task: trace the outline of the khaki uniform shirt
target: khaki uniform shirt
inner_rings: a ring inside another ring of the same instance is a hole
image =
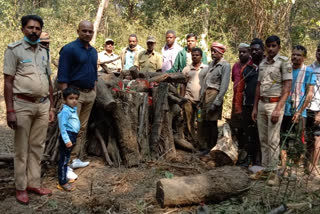
[[[139,67],[141,72],[156,72],[157,70],[161,70],[162,66],[162,56],[158,53],[154,51],[150,54],[147,53],[147,50],[143,50],[145,51],[140,52],[137,58],[135,58],[135,60],[134,65],[138,67]]]
[[[114,72],[120,70],[121,68],[121,62],[120,57],[116,54],[113,53],[109,54],[105,51],[103,51],[98,54],[98,64],[104,63],[107,67],[109,69]],[[103,71],[103,69],[99,64],[98,71]],[[109,63],[105,63],[106,62],[116,59],[116,58],[120,58],[114,61]]]
[[[8,47],[5,52],[4,59],[4,66],[3,73],[9,75],[14,76],[13,89],[13,94],[23,94],[32,97],[39,98],[43,97],[48,96],[49,92],[49,82],[48,77],[51,73],[50,64],[48,57],[47,49],[40,45],[37,45],[35,51],[32,51],[30,44],[23,40],[19,41],[8,45]]]
[[[273,62],[269,63],[267,60],[267,58],[263,59],[259,66],[259,73],[258,80],[261,84],[260,89],[260,96],[269,97],[279,97],[281,96],[282,86],[282,82],[286,80],[292,80],[292,69],[291,64],[288,58],[284,56],[280,56],[279,54],[273,58]]]
[[[201,70],[208,67],[208,65],[201,64],[199,68],[196,69],[192,64],[191,65],[187,65],[183,70],[182,72],[185,76],[187,80],[186,91],[185,98],[186,98],[192,101],[199,101],[200,99],[200,91],[201,87],[199,75]]]

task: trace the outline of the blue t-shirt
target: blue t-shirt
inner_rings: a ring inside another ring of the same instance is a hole
[[[67,131],[78,133],[80,129],[80,121],[77,112],[77,107],[72,108],[72,107],[69,106],[64,104],[62,109],[58,114],[58,122],[61,135],[64,142],[66,143],[70,142],[70,139],[68,134]]]
[[[84,89],[93,89],[95,85],[95,81],[97,81],[97,63],[98,57],[96,49],[90,46],[87,50],[81,41],[78,39],[66,45],[61,49],[60,53],[58,73],[57,79],[59,83],[67,83],[68,85],[72,85]]]
[[[302,83],[301,89],[300,102],[298,106],[298,110],[302,106],[305,99],[306,93],[305,95],[307,85],[315,85],[316,83],[316,75],[311,75],[312,71],[313,72],[312,68],[308,66],[306,69],[304,80],[303,85]],[[284,115],[287,116],[293,116],[296,111],[292,107],[292,96],[290,95],[286,101]],[[295,85],[298,75],[301,69],[300,68],[298,69],[294,69],[292,72],[293,77],[292,82],[291,94],[293,93],[294,93]],[[302,113],[302,117],[307,117],[306,108]]]
[[[134,51],[132,51],[128,49],[125,56],[125,61],[124,70],[129,70],[129,68],[131,68],[134,64],[134,59],[136,52]]]

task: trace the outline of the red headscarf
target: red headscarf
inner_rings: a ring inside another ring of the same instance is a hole
[[[217,42],[213,42],[211,46],[211,48],[220,53],[220,54],[224,54],[226,50],[226,46],[225,46],[222,44]]]

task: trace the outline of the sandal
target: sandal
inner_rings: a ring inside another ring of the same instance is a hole
[[[71,191],[75,190],[75,186],[70,183],[67,183],[63,185],[58,184],[57,187],[58,189],[67,191]]]

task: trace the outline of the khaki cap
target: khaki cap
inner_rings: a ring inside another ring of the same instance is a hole
[[[147,38],[147,42],[151,42],[155,43],[156,41],[154,37],[152,36],[148,36]]]
[[[50,37],[48,33],[46,32],[42,32],[40,36],[40,42],[50,42]]]
[[[111,38],[107,38],[105,41],[105,43],[110,42],[114,43],[114,42]]]

